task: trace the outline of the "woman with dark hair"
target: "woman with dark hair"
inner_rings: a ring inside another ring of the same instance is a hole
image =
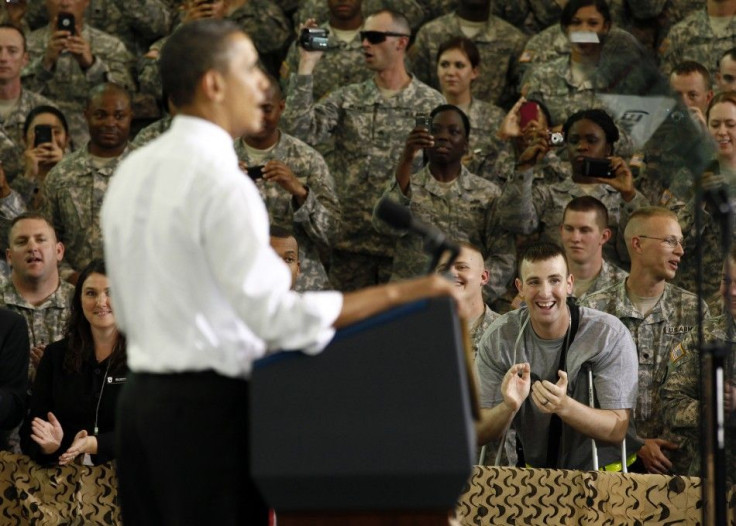
[[[570,0],[563,9],[560,19],[560,26],[569,45],[565,53],[554,58],[546,54],[551,50],[546,49],[540,61],[530,64],[537,53],[530,50],[522,57],[530,66],[522,82],[526,96],[545,102],[554,121],[560,123],[577,110],[602,105],[596,95],[607,93],[624,94],[643,94],[650,90],[658,77],[657,69],[648,58],[645,51],[633,35],[617,29],[611,39],[612,22],[607,0]]]
[[[70,141],[69,129],[67,121],[63,113],[55,107],[46,105],[33,108],[28,114],[24,123],[23,136],[25,145],[22,176],[14,179],[12,186],[21,196],[31,210],[39,210],[41,206],[41,194],[40,189],[48,173],[66,154]]]
[[[116,401],[127,374],[125,337],[118,332],[110,301],[108,281],[104,264],[101,260],[93,260],[81,273],[74,292],[65,338],[47,346],[38,368],[33,388],[29,414],[21,436],[23,451],[40,464],[56,462],[63,465],[84,454],[84,463],[103,463],[113,458],[113,441]]]
[[[470,172],[490,179],[495,172],[494,166],[500,151],[505,148],[504,143],[496,138],[496,133],[504,117],[504,111],[493,104],[474,98],[471,91],[471,85],[478,76],[481,58],[477,47],[472,40],[459,35],[443,42],[438,49],[436,60],[437,74],[442,92],[448,103],[460,108],[469,118],[472,131],[469,140],[468,151],[462,160]]]
[[[498,203],[498,219],[501,225],[514,233],[527,235],[538,232],[541,239],[561,244],[560,231],[565,205],[574,198],[585,195],[595,197],[605,205],[609,213],[609,223],[615,242],[604,245],[604,255],[608,261],[624,268],[628,268],[628,255],[623,237],[623,228],[630,212],[640,207],[649,205],[647,199],[634,188],[632,173],[624,159],[616,155],[614,146],[621,136],[613,120],[604,110],[590,109],[577,112],[567,119],[562,127],[569,162],[562,163],[568,177],[560,182],[532,184],[534,178],[533,169],[538,162],[545,157],[551,146],[549,138],[546,134],[537,136],[518,157],[515,172],[509,176]]]

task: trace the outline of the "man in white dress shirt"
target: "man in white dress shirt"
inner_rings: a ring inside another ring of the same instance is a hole
[[[452,285],[436,275],[347,294],[332,292],[298,294],[290,290],[290,270],[269,246],[268,216],[255,185],[239,170],[231,139],[258,130],[267,83],[251,40],[231,22],[208,20],[190,23],[175,32],[162,50],[160,66],[164,89],[180,111],[166,134],[128,157],[120,166],[109,189],[101,214],[105,251],[118,326],[128,337],[129,380],[121,397],[118,426],[118,477],[125,524],[267,524],[267,509],[250,478],[248,431],[248,383],[253,361],[268,352],[282,349],[318,353],[331,339],[335,329],[397,304],[429,296],[453,294]]]

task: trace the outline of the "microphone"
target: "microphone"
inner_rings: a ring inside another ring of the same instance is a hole
[[[414,219],[410,211],[405,207],[384,196],[379,202],[376,208],[376,216],[395,229],[413,232],[421,237],[424,243],[424,251],[433,257],[427,272],[432,273],[445,253],[449,253],[450,257],[446,265],[451,265],[458,256],[460,249],[458,245],[447,238],[443,232],[435,227]]]

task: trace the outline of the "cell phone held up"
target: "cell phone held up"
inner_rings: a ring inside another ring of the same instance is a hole
[[[257,165],[255,166],[250,166],[246,168],[247,175],[255,182],[257,180],[263,178],[263,171],[264,165]]]
[[[587,177],[612,179],[615,178],[612,168],[610,159],[600,158],[583,157],[583,167],[582,174]]]
[[[539,121],[539,112],[540,111],[538,103],[531,101],[527,101],[522,104],[520,108],[520,126],[522,130],[532,121]]]
[[[75,35],[75,18],[73,14],[64,12],[60,12],[57,16],[57,30],[62,31],[68,31],[71,35]]]
[[[416,115],[415,126],[423,128],[428,132],[431,130],[432,118],[426,114],[420,113]]]
[[[299,38],[299,45],[307,51],[324,51],[329,48],[328,37],[328,30],[323,28],[303,28]]]
[[[39,124],[34,127],[34,147],[37,147],[42,144],[51,143],[52,141],[52,130],[50,125],[44,124]]]

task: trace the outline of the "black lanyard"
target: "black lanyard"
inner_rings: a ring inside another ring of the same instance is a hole
[[[557,468],[559,453],[559,449],[563,426],[562,421],[557,414],[552,414],[549,426],[548,435],[546,466],[548,468]],[[572,297],[567,297],[567,304],[570,314],[570,326],[560,354],[558,369],[566,372],[566,358],[569,347],[573,341],[579,326],[580,317],[579,308]],[[568,387],[570,380],[568,379]]]

